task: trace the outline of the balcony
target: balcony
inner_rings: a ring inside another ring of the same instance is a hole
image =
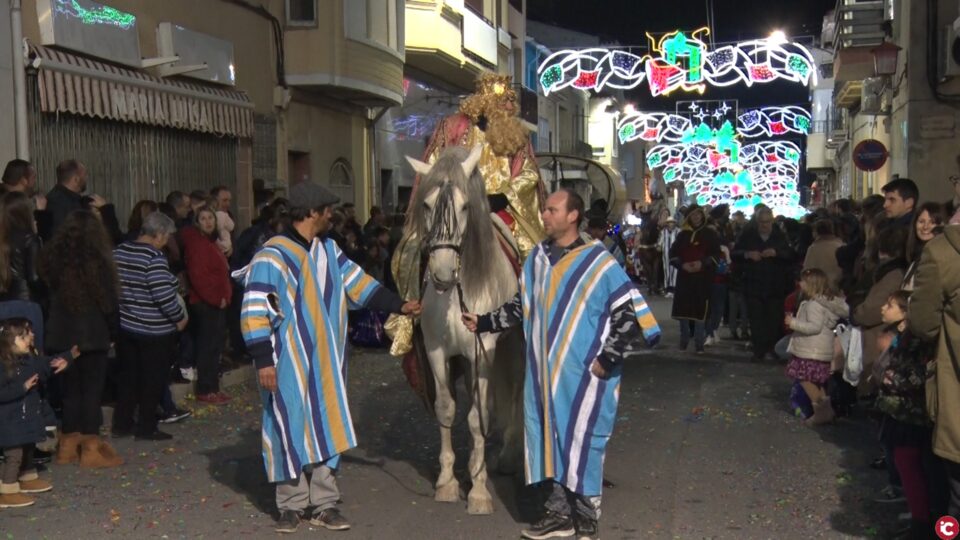
[[[477,75],[486,70],[496,70],[502,47],[510,48],[509,34],[496,26],[483,17],[464,5],[463,0],[407,0],[405,10],[405,42],[407,67],[426,75],[465,90],[472,89]]]
[[[838,82],[861,80],[874,74],[872,49],[884,41],[886,34],[884,27],[886,23],[886,0],[857,1],[853,0],[838,0],[835,12],[835,32],[833,37],[834,51],[834,77]],[[857,97],[852,103],[859,101],[859,89],[851,89],[857,91]]]

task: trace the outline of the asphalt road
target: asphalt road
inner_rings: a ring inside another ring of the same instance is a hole
[[[737,539],[882,538],[895,527],[896,514],[906,509],[872,503],[872,496],[885,484],[883,475],[866,467],[877,454],[875,428],[864,415],[813,431],[791,416],[786,403],[790,385],[780,364],[751,364],[741,344],[726,340],[701,356],[677,352],[678,328],[669,318],[669,302],[653,299],[654,310],[666,331],[662,346],[625,368],[618,422],[606,459],[605,477],[615,484],[604,492],[600,536],[605,539]],[[47,474],[56,490],[37,496],[39,503],[29,508],[0,510],[0,540],[55,538],[269,538],[277,536],[272,530],[273,490],[266,482],[260,457],[259,405],[253,388],[232,388],[238,399],[223,407],[202,406],[189,400],[196,417],[166,429],[177,437],[166,444],[122,440],[116,445],[128,463],[114,470],[88,471],[72,466],[52,466]],[[431,489],[438,470],[439,435],[436,424],[406,385],[397,361],[382,352],[356,351],[351,356],[350,399],[361,447],[348,453],[338,479],[343,495],[342,512],[354,523],[352,531],[336,533],[304,526],[293,537],[325,536],[347,539],[472,539],[519,538],[519,530],[536,518],[541,494],[513,477],[493,476],[494,515],[468,516],[465,503],[435,504]],[[460,482],[466,484],[467,432],[462,426],[455,434]]]

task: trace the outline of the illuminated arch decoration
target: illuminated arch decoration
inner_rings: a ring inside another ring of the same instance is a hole
[[[674,31],[663,36],[658,40],[647,34],[652,53],[642,57],[626,51],[600,48],[558,51],[544,60],[538,70],[541,87],[545,95],[570,87],[585,90],[599,91],[605,88],[632,89],[646,81],[653,96],[666,95],[678,89],[688,92],[703,92],[708,85],[721,87],[742,83],[748,86],[782,80],[808,85],[816,81],[815,63],[809,50],[797,43],[783,43],[770,40],[754,40],[723,46],[711,51],[700,37],[709,34],[709,29],[702,28],[688,34],[681,31]]]
[[[774,137],[788,134],[807,135],[811,121],[810,113],[801,107],[793,106],[767,107],[744,111],[737,119],[737,135],[744,138]],[[617,131],[621,145],[636,140],[661,143],[665,142],[674,143],[681,142],[685,132],[693,128],[693,122],[688,118],[677,114],[661,112],[648,113],[644,112],[635,112],[624,115],[619,119]]]

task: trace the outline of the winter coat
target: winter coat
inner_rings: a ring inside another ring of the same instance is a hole
[[[229,270],[226,258],[215,240],[202,234],[199,229],[192,227],[187,227],[181,233],[184,245],[184,258],[191,286],[189,300],[192,305],[202,302],[219,309],[223,300],[229,303],[232,297],[232,285],[230,281]]]
[[[874,363],[883,351],[878,343],[878,339],[883,333],[885,327],[881,315],[881,308],[887,301],[892,293],[899,290],[903,279],[906,265],[905,259],[898,259],[882,261],[874,271],[873,284],[870,288],[865,299],[854,308],[852,315],[855,324],[861,327],[862,334],[863,368],[865,373],[869,373]],[[869,394],[873,390],[875,382],[865,376],[861,381],[860,394]]]
[[[73,311],[67,307],[62,298],[61,291],[57,290],[51,291],[49,318],[47,323],[45,345],[48,350],[67,350],[76,344],[83,353],[108,351],[112,343],[116,342],[119,330],[119,299],[116,291],[117,283],[105,278],[103,286],[109,291],[109,310],[103,310],[90,298],[85,297],[78,311]]]
[[[926,363],[933,356],[931,348],[918,339],[914,338],[908,332],[894,337],[890,347],[882,353],[874,368],[873,377],[878,386],[877,409],[900,422],[925,427],[930,427],[930,420],[926,412],[925,393]]]
[[[42,283],[38,275],[38,266],[37,262],[42,244],[40,238],[32,231],[18,231],[13,231],[8,235],[10,267],[11,271],[10,281],[6,291],[0,294],[0,301],[13,300],[38,301],[42,287]]]
[[[833,359],[834,351],[834,336],[833,331],[839,319],[848,317],[849,312],[845,301],[841,297],[828,298],[819,296],[811,300],[806,300],[801,303],[797,313],[789,327],[793,331],[787,351],[799,358],[829,362]]]
[[[803,265],[803,270],[814,268],[820,269],[827,275],[830,285],[835,291],[839,290],[839,287],[843,272],[838,262],[837,255],[837,250],[844,245],[843,241],[834,236],[824,238],[820,238],[814,241],[807,250],[805,259]]]
[[[936,380],[935,393],[927,396],[928,412],[936,415],[933,439],[933,451],[941,457],[960,464],[960,357],[956,356],[960,348],[960,284],[960,274],[957,270],[960,265],[960,226],[947,226],[943,234],[929,241],[924,248],[914,285],[908,317],[909,328],[917,336],[926,340],[936,340],[937,346],[935,366]]]
[[[670,264],[678,269],[672,312],[673,319],[703,321],[707,316],[714,271],[714,263],[720,255],[720,241],[715,231],[704,224],[694,231],[689,224],[685,224],[670,249]],[[691,273],[684,270],[681,265],[696,261],[701,262],[702,266],[700,272]]]
[[[46,437],[43,402],[39,390],[39,384],[28,391],[24,387],[24,383],[35,374],[40,375],[40,381],[46,381],[52,373],[50,365],[51,357],[27,355],[17,359],[12,371],[8,372],[6,366],[0,365],[0,448],[10,448],[43,441]],[[67,353],[63,358],[71,358]]]
[[[783,232],[774,227],[767,240],[763,240],[755,226],[745,229],[735,246],[732,256],[735,265],[739,265],[743,273],[743,290],[748,297],[757,297],[781,302],[794,286],[793,266],[795,259],[795,254]],[[774,249],[777,256],[754,261],[746,258],[745,253],[752,251],[762,252],[767,249]]]
[[[47,194],[47,211],[50,213],[49,236],[43,240],[49,240],[63,223],[72,211],[83,209],[82,195],[72,191],[60,184],[56,184]]]

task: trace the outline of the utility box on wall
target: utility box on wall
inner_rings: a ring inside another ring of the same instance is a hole
[[[140,52],[136,16],[90,0],[37,0],[37,11],[40,28],[42,44],[59,47],[125,65],[140,68],[142,62]]]
[[[160,74],[177,73],[189,77],[235,87],[236,79],[234,56],[234,48],[231,42],[185,28],[169,22],[159,24],[157,31],[158,53],[163,57],[180,56],[180,61],[159,67]],[[180,73],[185,67],[190,70]],[[195,69],[204,66],[202,69]]]

